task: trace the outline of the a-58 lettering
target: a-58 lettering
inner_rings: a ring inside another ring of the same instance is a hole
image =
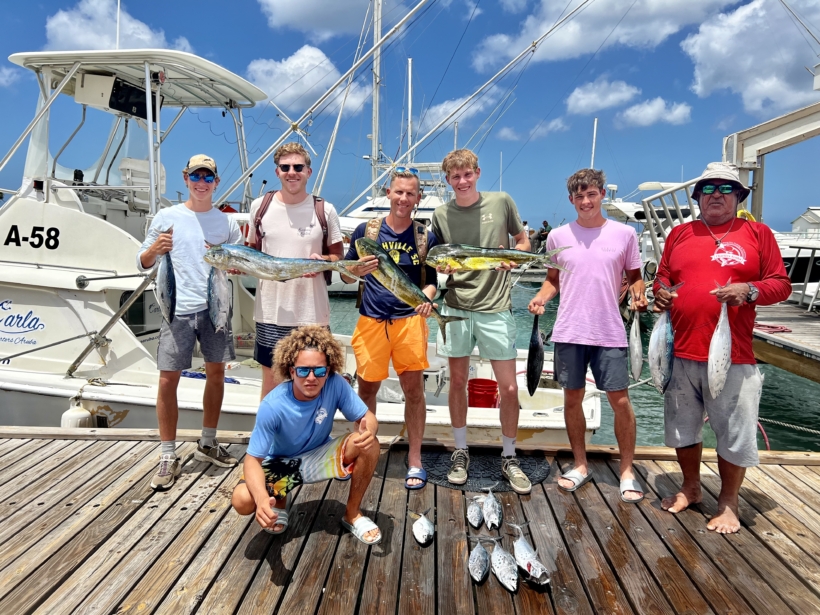
[[[3,245],[5,246],[14,245],[20,248],[23,243],[28,243],[30,247],[35,248],[45,247],[46,249],[53,250],[59,247],[59,238],[60,232],[58,228],[54,227],[47,228],[40,226],[33,227],[29,236],[21,236],[17,225],[12,225],[9,230]]]

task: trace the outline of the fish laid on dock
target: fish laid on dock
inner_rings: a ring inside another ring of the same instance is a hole
[[[433,303],[393,260],[387,252],[376,242],[368,238],[364,237],[357,240],[355,244],[358,256],[372,255],[376,256],[379,262],[379,266],[372,274],[378,282],[401,301],[414,308],[423,303]],[[446,344],[446,325],[450,322],[465,320],[463,317],[443,316],[434,307],[431,314],[438,322],[443,339]]]
[[[544,361],[544,338],[538,326],[538,315],[534,316],[533,328],[530,340],[526,368],[526,375],[527,389],[530,396],[533,396],[538,386],[542,374]]]
[[[637,383],[640,379],[643,363],[643,349],[640,331],[639,312],[634,310],[632,324],[630,328],[629,343],[629,353],[631,372],[633,378]]]
[[[425,546],[432,540],[435,532],[435,528],[433,524],[427,516],[431,509],[429,509],[420,514],[410,511],[409,510],[409,515],[417,520],[412,525],[412,530],[414,537],[420,545]]]
[[[486,577],[490,569],[490,555],[482,544],[482,537],[471,537],[468,539],[477,541],[476,545],[469,554],[468,567],[471,578],[477,583],[481,583]]]
[[[488,494],[484,499],[482,512],[488,528],[491,530],[499,528],[501,524],[503,515],[502,511],[502,507],[499,501],[492,492],[491,488],[487,488]]]
[[[173,264],[170,251],[163,254],[158,257],[158,269],[154,291],[156,297],[163,317],[170,325],[173,321],[175,316],[176,300],[176,282]],[[170,233],[173,229],[173,225],[163,232],[164,233]]]
[[[540,265],[561,270],[568,271],[553,262],[549,259],[556,254],[570,247],[566,246],[540,254],[512,249],[491,249],[459,244],[441,244],[433,247],[429,252],[425,261],[433,267],[448,267],[457,271],[469,271],[492,270],[497,268],[503,263],[515,263],[520,266]]]
[[[226,272],[213,266],[209,275],[208,286],[208,304],[209,316],[216,332],[226,331],[228,327],[230,315],[231,289]]]
[[[529,522],[519,525],[508,522],[506,524],[518,531],[519,535],[513,543],[513,550],[515,559],[519,567],[524,570],[529,580],[541,585],[549,584],[550,580],[549,570],[538,560],[537,552],[526,539],[524,535],[523,529]]]
[[[653,386],[663,395],[671,378],[674,356],[674,335],[669,310],[665,310],[656,320],[650,338],[648,353],[648,359]],[[684,282],[670,287],[659,281],[662,288],[670,293],[674,292],[682,286]]]
[[[713,398],[717,398],[723,390],[731,363],[731,355],[732,343],[730,326],[728,320],[728,310],[727,303],[723,302],[721,306],[720,314],[717,325],[711,339],[708,356],[707,372],[709,391]],[[718,285],[718,289],[727,286],[731,283],[731,277],[724,286]]]
[[[496,542],[491,555],[491,564],[492,570],[503,587],[514,593],[518,585],[518,574],[516,561],[514,557],[504,549],[501,542],[502,538],[492,538]]]
[[[467,508],[467,518],[469,523],[476,529],[480,528],[484,520],[482,509],[484,498],[484,496],[475,496],[470,501]]]
[[[336,271],[352,277],[357,277],[350,273],[347,268],[360,265],[359,261],[349,260],[328,261],[315,259],[275,257],[246,246],[231,244],[223,244],[210,247],[204,257],[205,261],[214,267],[224,270],[237,270],[256,278],[283,282],[289,280],[299,278],[306,274],[319,273],[326,271]]]

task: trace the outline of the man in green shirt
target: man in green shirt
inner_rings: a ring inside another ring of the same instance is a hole
[[[438,336],[438,353],[449,358],[450,381],[449,406],[456,447],[447,479],[454,484],[464,484],[468,479],[469,455],[466,439],[467,387],[471,352],[477,343],[481,357],[489,359],[499,386],[503,449],[502,456],[502,473],[516,492],[524,494],[531,492],[531,482],[521,469],[515,453],[519,413],[518,389],[515,372],[517,351],[515,347],[516,329],[512,313],[510,271],[516,264],[506,263],[496,271],[479,271],[453,272],[448,268],[441,269],[442,273],[449,274],[443,314],[462,316],[466,320],[449,323],[447,344]],[[432,231],[440,244],[463,244],[491,248],[510,248],[509,236],[513,237],[515,249],[529,251],[530,243],[520,219],[516,205],[510,196],[503,192],[478,192],[476,185],[480,175],[477,156],[471,150],[461,149],[449,153],[442,162],[442,169],[456,197],[435,210],[432,220]]]

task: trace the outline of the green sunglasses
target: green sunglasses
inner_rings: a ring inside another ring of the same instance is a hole
[[[710,195],[717,191],[722,194],[727,195],[732,193],[737,187],[732,184],[723,184],[719,185],[707,184],[701,187],[701,191],[703,194]]]

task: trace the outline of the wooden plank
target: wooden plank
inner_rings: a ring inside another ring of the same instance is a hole
[[[755,358],[759,361],[773,365],[779,368],[815,382],[820,382],[820,363],[804,355],[802,351],[786,340],[782,340],[783,347],[770,343],[756,336],[753,340],[753,350]]]
[[[793,612],[749,564],[745,557],[740,555],[729,543],[739,537],[735,535],[722,535],[706,530],[704,516],[692,508],[675,515],[692,537],[740,594],[744,597],[753,612],[763,615],[770,615],[771,613],[786,614]],[[660,498],[670,496],[677,492],[678,486],[672,481],[672,477],[665,472],[654,462],[640,461],[637,466]],[[702,511],[707,508],[705,499],[700,507]],[[713,509],[707,512],[715,513],[717,509]]]
[[[641,512],[640,507],[657,505],[647,499],[637,505],[625,503],[620,500],[619,475],[603,462],[599,460],[591,460],[589,466],[593,473],[596,485],[606,503],[646,564],[649,571],[656,579],[676,613],[707,615],[714,613],[678,562]]]
[[[583,493],[578,492],[576,499],[584,513],[589,526],[597,537],[599,543],[605,546],[604,554],[634,609],[639,613],[665,613],[672,615],[674,611],[653,577],[649,572],[625,533],[607,506],[597,489],[585,489]],[[566,461],[559,464],[563,471],[569,471],[571,464]]]
[[[362,589],[362,596],[359,612],[364,614],[383,615],[395,615],[398,602],[399,579],[402,571],[402,543],[404,538],[408,491],[404,488],[404,477],[407,469],[404,463],[404,451],[391,449],[387,466],[377,522],[383,534],[382,542],[372,548]],[[433,489],[432,484],[424,489]]]
[[[633,612],[623,591],[610,568],[591,530],[584,519],[582,511],[575,498],[586,497],[586,491],[595,488],[593,484],[588,483],[574,493],[567,493],[557,488],[545,490],[580,576],[586,588],[593,607],[597,612],[611,614]],[[552,472],[558,471],[557,463],[553,463]]]
[[[0,446],[0,470],[4,469],[24,456],[29,454],[43,447],[49,441],[22,439],[5,439]]]
[[[49,578],[63,579],[58,585],[43,592],[43,596],[49,598],[37,609],[38,614],[60,615],[74,612],[77,605],[92,591],[98,587],[109,572],[130,554],[132,548],[162,517],[211,464],[203,463],[188,464],[170,491],[156,492],[149,486],[156,467],[156,459],[150,454],[148,459],[139,466],[148,468],[147,475],[92,524],[37,571],[36,576],[44,579],[36,586],[46,588]],[[183,456],[196,448],[191,444],[184,444],[176,450]],[[111,527],[116,527],[115,531],[106,535],[101,543],[98,538]]]
[[[789,546],[795,547],[792,542],[783,536],[763,517],[754,513],[753,509],[744,501],[740,501],[740,518],[745,527],[728,541],[749,564],[757,570],[760,575],[777,594],[797,613],[809,613],[817,604],[817,596],[803,583],[813,578],[820,581],[820,572],[814,567],[810,568],[801,562],[796,566],[801,572],[795,572],[795,567],[785,560],[792,560],[794,551]],[[714,474],[704,464],[701,471],[703,490],[703,499],[702,510],[708,512],[717,510],[717,497],[719,493],[719,477]],[[659,467],[671,475],[677,470],[676,465],[670,462],[659,462]],[[771,540],[774,535],[773,530],[779,534],[779,540]],[[786,551],[786,559],[777,555],[782,551]],[[803,576],[802,570],[807,570],[809,576]],[[811,560],[804,555],[802,559]],[[784,541],[789,544],[781,546]]]
[[[160,441],[159,429],[109,428],[67,428],[24,426],[0,426],[0,438],[36,438],[77,440],[126,441],[130,440],[145,441]],[[226,431],[220,430],[217,435],[221,444],[249,444],[250,432],[238,431]],[[176,437],[177,442],[197,441],[201,436],[201,429],[178,429]]]
[[[811,487],[815,493],[815,499],[820,499],[820,473],[817,472],[815,468],[802,466],[785,466],[785,469]]]
[[[466,522],[464,500],[462,491],[436,486],[437,514],[437,526],[436,539],[438,567],[437,572],[437,600],[439,613],[456,613],[460,615],[472,615],[474,611],[472,584],[468,568],[468,557],[469,551],[466,538]],[[432,576],[432,570],[428,570],[427,574]]]
[[[760,471],[766,474],[790,492],[793,498],[797,498],[810,509],[817,513],[820,513],[820,494],[810,484],[780,466],[760,466]],[[819,479],[814,482],[820,485],[820,477],[816,477]],[[810,476],[816,476],[812,472]],[[809,474],[805,477],[809,478]]]
[[[536,549],[543,564],[549,569],[551,576],[551,592],[554,610],[557,615],[591,615],[593,611],[571,558],[562,534],[554,517],[545,493],[547,489],[554,491],[558,489],[554,479],[541,484],[533,486],[533,490],[529,497],[522,497],[520,501],[525,515],[530,523],[528,527],[533,540],[532,545]],[[553,460],[547,459],[551,465]]]
[[[416,541],[412,533],[412,525],[416,520],[408,515],[403,536],[403,555],[398,610],[399,615],[412,615],[435,613],[435,598],[436,582],[435,575],[436,565],[435,552],[437,540],[422,548]],[[428,518],[436,524],[435,489],[429,484],[424,489],[409,491],[407,511],[421,513],[429,509]]]
[[[45,463],[49,461],[50,457],[59,451],[73,444],[71,441],[56,441],[43,440],[39,441],[26,441],[34,446],[20,448],[0,458],[0,485],[14,482],[16,487],[21,481],[21,475],[35,465],[38,465],[39,476],[42,476],[49,471]]]
[[[27,439],[0,439],[0,457],[4,456],[8,453],[15,450],[24,444],[26,444],[31,441]]]
[[[362,543],[349,532],[344,531],[342,535],[326,582],[318,614],[323,615],[346,615],[355,612],[370,547]],[[382,449],[374,474],[362,502],[362,513],[376,522],[382,533],[382,540],[386,539],[386,527],[382,528],[386,520],[382,519],[376,514],[383,486],[389,453],[389,449]],[[342,501],[347,502],[346,493]]]
[[[19,459],[18,463],[25,463],[28,467],[21,466],[19,474],[15,473],[13,469],[17,464],[13,465],[6,470],[10,473],[0,482],[0,502],[15,500],[19,503],[21,497],[16,495],[24,491],[27,495],[34,490],[48,489],[48,485],[61,480],[48,475],[64,463],[90,447],[94,442],[68,442],[64,448],[55,443],[47,456],[29,455],[23,459]],[[59,471],[64,475],[71,466],[66,466]],[[40,441],[47,447],[51,446],[49,441]]]
[[[256,526],[259,535],[269,540],[270,548],[267,552],[237,612],[241,615],[255,615],[259,613],[274,613],[286,588],[316,519],[331,481],[321,483],[305,485],[301,487],[291,509],[289,526],[286,532],[281,535],[273,536],[264,532]],[[225,609],[209,595],[199,612],[208,613],[233,613],[234,609]],[[214,589],[219,589],[219,578]]]
[[[28,585],[42,573],[42,568],[33,573],[40,565],[59,551],[79,534],[88,534],[59,557],[59,573],[50,566],[49,581],[65,576],[72,565],[78,565],[73,554],[77,549],[87,552],[93,548],[118,526],[109,524],[112,520],[120,522],[136,510],[137,505],[141,505],[150,494],[144,493],[140,499],[134,495],[124,502],[120,499],[125,492],[133,493],[135,485],[142,483],[155,466],[154,447],[153,443],[145,443],[133,448],[112,470],[114,477],[119,469],[122,473],[101,491],[94,492],[96,486],[90,486],[91,499],[84,503],[72,508],[72,514],[64,513],[66,518],[60,523],[55,523],[54,530],[24,531],[6,541],[3,548],[2,561],[10,564],[0,572],[0,596],[7,594],[14,586],[23,581]],[[99,518],[113,507],[115,514]],[[86,532],[89,526],[93,528],[91,532]],[[38,589],[35,594],[42,595]],[[89,537],[93,541],[88,544]]]
[[[232,469],[220,468],[218,473],[220,480],[218,487],[195,513],[182,530],[120,604],[117,610],[118,615],[152,612],[163,600],[166,594],[190,564],[202,546],[209,538],[215,542],[222,542],[226,535],[217,529],[231,507],[231,498],[233,489],[243,475],[243,467],[241,463]],[[246,445],[233,446],[231,452],[238,460],[245,454]],[[192,576],[196,577],[203,564],[202,559],[192,569]],[[207,569],[202,577],[206,584],[210,580]]]

